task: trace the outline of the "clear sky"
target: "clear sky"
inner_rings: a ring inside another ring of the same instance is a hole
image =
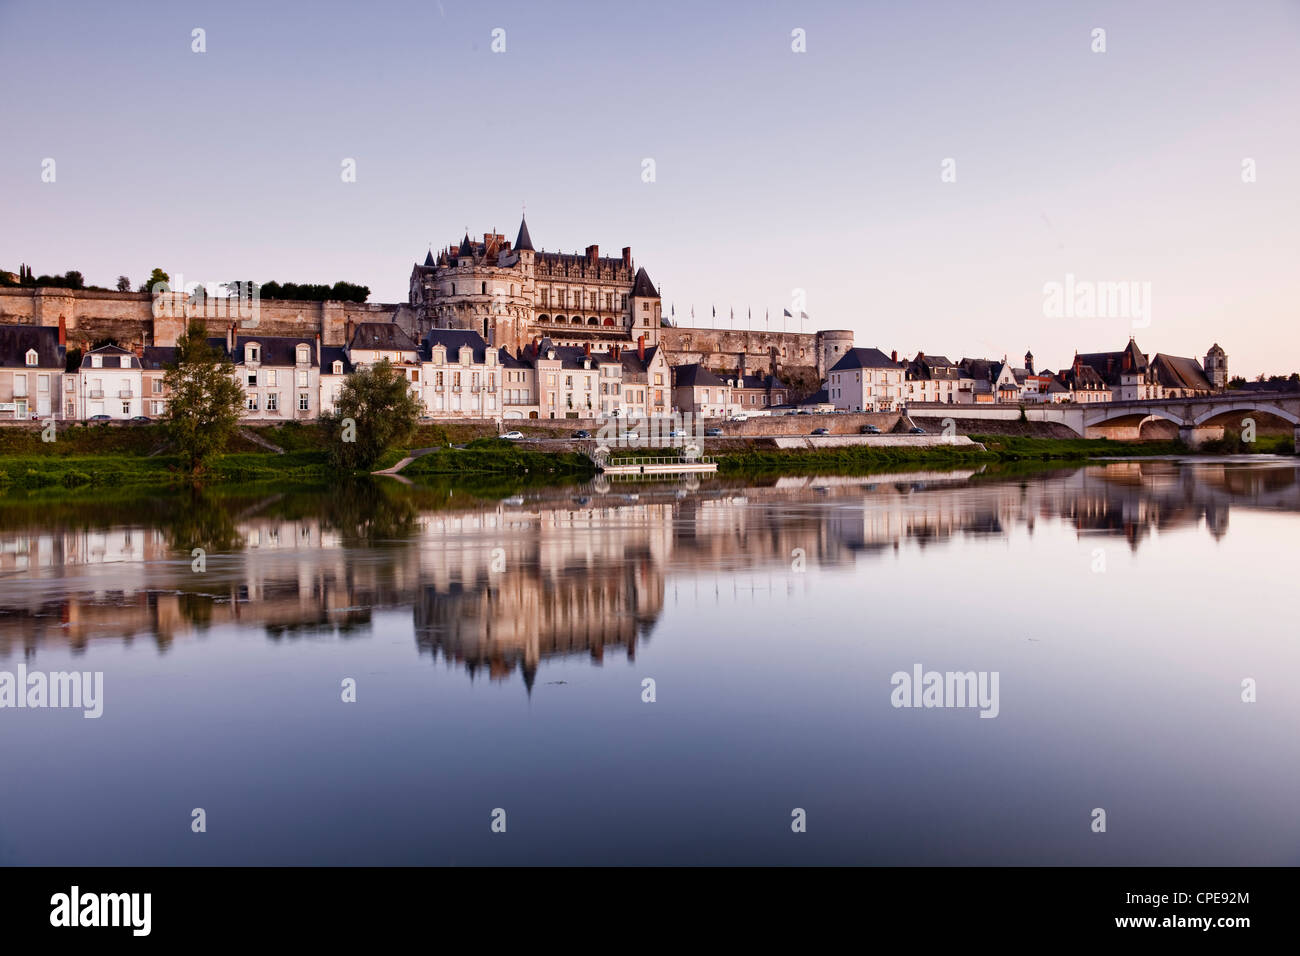
[[[1032,347],[1040,367],[1060,368],[1078,350],[1120,349],[1132,330],[1143,350],[1201,357],[1213,341],[1224,345],[1232,374],[1300,369],[1300,5],[1295,2],[712,3],[426,2],[311,3],[217,2],[0,2],[0,269],[26,262],[38,273],[81,269],[89,282],[110,287],[123,272],[137,285],[155,265],[193,281],[362,282],[376,301],[405,301],[411,265],[429,249],[495,228],[513,240],[523,202],[536,247],[575,252],[594,242],[608,255],[629,244],[681,321],[693,305],[700,325],[715,304],[722,324],[770,309],[777,327],[794,289],[804,289],[811,327],[854,329],[859,346],[1015,359]],[[1150,318],[1053,318],[1044,313],[1044,283],[1076,280],[1151,283]],[[206,30],[206,53],[192,53],[193,29]],[[356,160],[356,183],[341,181],[344,159]],[[44,159],[55,159],[56,182],[41,182]],[[792,51],[794,29],[806,30],[806,53]],[[1106,52],[1093,52],[1093,29],[1105,29]],[[494,28],[505,29],[505,52],[492,52]],[[1256,182],[1242,182],[1244,159],[1254,159]],[[946,158],[955,160],[956,182],[941,181]],[[643,182],[644,159],[654,159],[654,182]]]

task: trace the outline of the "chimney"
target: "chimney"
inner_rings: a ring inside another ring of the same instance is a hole
[[[586,253],[588,260],[595,265],[599,257],[599,249],[598,245],[589,245],[586,249]]]
[[[584,351],[585,357],[589,359],[591,356],[591,345],[589,341],[584,345]]]
[[[350,346],[353,335],[353,320],[349,318],[346,320],[345,327],[345,346]]]
[[[645,362],[645,336],[643,332],[638,338],[638,357],[641,362]],[[625,251],[625,254],[630,254],[630,249]]]
[[[233,322],[228,325],[227,340],[227,352],[233,355],[235,348],[235,334],[236,326]]]
[[[321,335],[318,331],[315,336],[315,351],[316,361],[318,368],[321,364]]]
[[[632,262],[631,247],[623,247],[622,252],[622,256],[624,267],[630,271],[632,266]]]
[[[66,320],[64,315],[60,313],[58,324],[58,343],[60,347],[66,348],[67,342]]]
[[[891,361],[897,362],[897,350],[893,350],[891,353]]]

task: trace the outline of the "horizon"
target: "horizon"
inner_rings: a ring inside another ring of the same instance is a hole
[[[0,76],[18,104],[0,162],[0,217],[13,226],[0,237],[0,269],[84,273],[87,283],[112,288],[121,273],[137,287],[155,266],[192,281],[352,282],[371,288],[371,302],[403,302],[412,264],[463,235],[497,231],[513,241],[524,205],[535,247],[552,251],[632,248],[682,328],[739,328],[780,328],[797,289],[806,297],[804,330],[851,328],[856,344],[902,355],[1034,356],[1055,371],[1077,352],[1119,350],[1133,334],[1147,352],[1202,358],[1213,342],[1227,350],[1231,376],[1289,374],[1300,366],[1300,283],[1296,169],[1300,136],[1292,119],[1300,81],[1292,68],[1300,8],[1275,1],[1250,10],[1100,3],[1081,10],[1041,10],[1023,3],[976,10],[945,2],[914,9],[773,5],[743,15],[669,2],[648,19],[638,10],[560,7],[379,4],[359,18],[343,4],[286,7],[269,16],[252,4],[174,6],[150,1],[122,14],[81,2],[54,9],[21,1],[0,7]],[[1140,317],[1047,317],[1046,284],[1128,282],[1148,289]],[[1094,28],[1106,29],[1106,52],[1092,52]],[[806,52],[793,52],[793,29],[806,30]],[[42,182],[44,160],[56,161],[57,179]],[[495,29],[504,29],[505,52],[492,53]],[[204,29],[204,52],[193,52],[193,29]],[[351,159],[356,181],[344,182],[340,170]]]

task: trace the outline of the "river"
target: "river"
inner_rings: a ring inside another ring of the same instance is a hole
[[[1036,471],[962,471],[498,490],[368,484],[336,488],[0,501],[0,672],[33,674],[84,673],[96,706],[0,708],[0,864],[1131,864],[1294,865],[1300,862],[1300,603],[1300,462],[1289,458],[1114,462]],[[942,681],[928,707],[922,698],[932,670]]]

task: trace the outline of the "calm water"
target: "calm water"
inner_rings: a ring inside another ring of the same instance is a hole
[[[957,863],[1300,864],[1300,602],[1300,462],[1272,459],[1207,463],[1125,462],[1007,478],[978,472],[547,490],[497,500],[388,483],[321,492],[209,495],[91,503],[0,503],[0,671],[102,671],[103,717],[66,709],[0,709],[0,864]],[[974,708],[894,708],[891,675],[923,669],[998,673],[998,716],[984,720]],[[206,811],[207,833],[191,832],[192,809]],[[806,810],[807,833],[791,832],[793,809]],[[192,571],[192,547],[206,548],[206,571]],[[1092,833],[1093,808],[1106,810],[1106,833]],[[491,832],[494,809],[505,810],[506,833]],[[1256,681],[1257,702],[1242,702],[1244,679]],[[347,678],[356,681],[356,703],[341,700]],[[643,702],[644,679],[654,680],[654,703]]]

